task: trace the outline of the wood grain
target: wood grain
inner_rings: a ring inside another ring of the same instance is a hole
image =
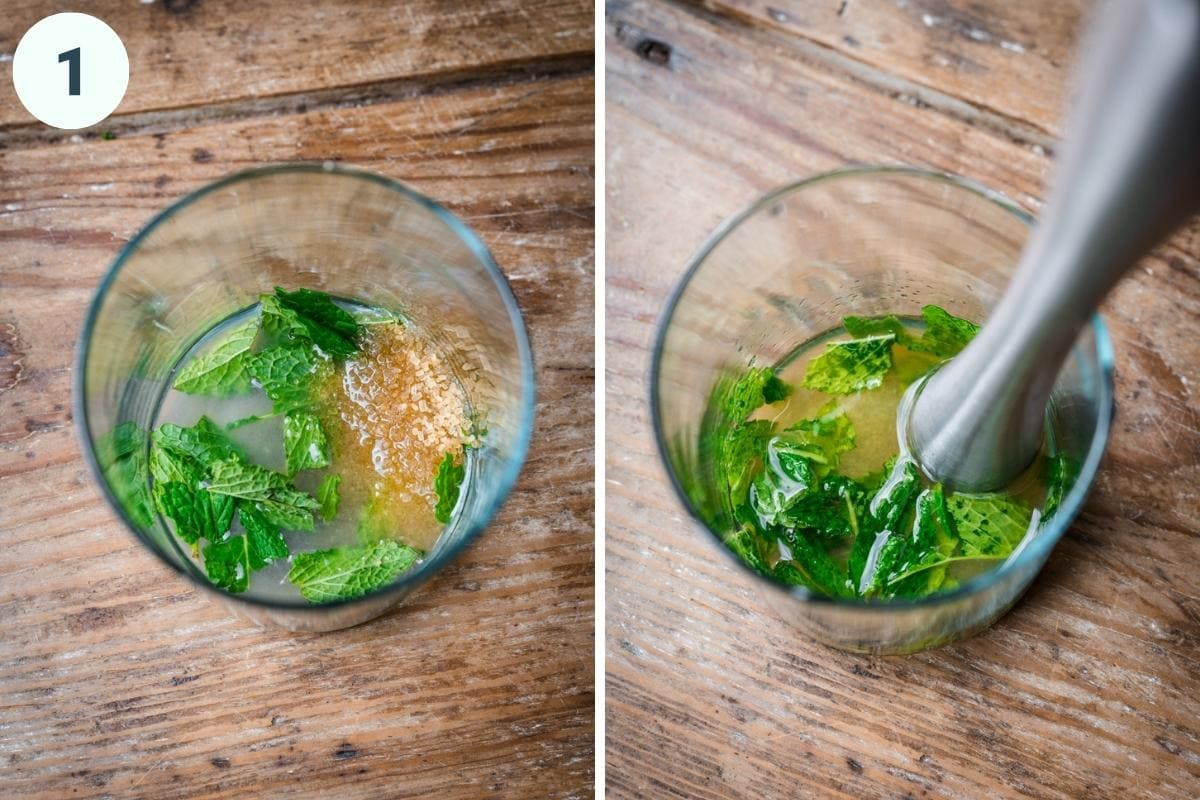
[[[764,605],[751,582],[686,521],[653,448],[647,402],[649,347],[663,302],[684,265],[714,226],[771,187],[849,163],[906,163],[958,173],[993,186],[1036,211],[1049,165],[1044,147],[909,98],[918,88],[887,90],[828,59],[812,59],[810,39],[686,4],[610,3],[607,24],[606,658],[607,789],[610,797],[911,797],[1180,798],[1200,795],[1200,584],[1195,567],[1200,559],[1200,411],[1200,225],[1195,220],[1137,268],[1104,304],[1117,355],[1117,410],[1108,453],[1088,503],[1025,598],[989,631],[962,643],[910,657],[869,658],[828,650],[787,629]],[[964,71],[947,81],[928,70],[923,77],[937,93],[994,96]],[[1032,106],[1060,97],[1065,77],[1059,70],[1042,83],[1022,83]],[[1071,3],[1055,3],[1043,13],[1071,14]],[[921,57],[933,57],[939,42],[930,37]],[[1004,18],[1010,5],[995,4],[986,12]]]
[[[12,144],[0,151],[0,525],[0,606],[7,623],[0,641],[0,797],[588,797],[593,781],[593,174],[594,91],[590,70],[572,75],[471,81],[456,88],[377,98],[361,106],[316,100],[303,112],[216,118],[177,130],[169,112],[110,141],[84,137]],[[272,161],[340,160],[398,178],[443,202],[478,230],[510,280],[532,338],[539,383],[534,445],[517,487],[491,528],[461,557],[396,612],[357,628],[324,635],[298,636],[250,628],[201,596],[134,542],[99,498],[78,452],[70,411],[73,349],[86,304],[117,249],[156,211],[183,193],[236,169]],[[555,28],[526,28],[528,47],[556,48]],[[357,76],[332,71],[323,86]],[[124,4],[121,15],[142,14],[141,6]],[[348,28],[329,33],[344,41]]]
[[[1057,0],[1051,3],[981,3],[968,0],[915,0],[891,3],[880,0],[830,0],[813,4],[796,0],[710,0],[709,6],[754,24],[774,28],[833,51],[847,59],[844,70],[865,79],[901,80],[918,89],[931,90],[1017,124],[1034,127],[1053,136],[1061,133],[1060,120],[1065,95],[1064,68],[1072,62],[1074,45],[1082,31],[1082,19],[1092,4],[1083,0]]]
[[[447,3],[430,0],[380,3],[367,0],[301,0],[282,5],[220,0],[158,0],[140,4],[117,0],[53,3],[42,0],[11,0],[0,23],[0,52],[11,57],[0,61],[0,130],[17,125],[40,127],[21,106],[11,85],[12,55],[22,34],[43,16],[60,11],[83,11],[106,21],[124,41],[130,61],[130,86],[114,117],[94,128],[104,130],[118,126],[124,116],[146,111],[200,107],[208,119],[231,103],[304,93],[307,103],[317,91],[335,89],[343,95],[392,80],[417,89],[452,80],[485,80],[496,73],[568,59],[590,65],[593,42],[592,6],[580,0],[497,0],[485,3]]]

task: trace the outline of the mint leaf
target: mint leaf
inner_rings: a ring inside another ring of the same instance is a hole
[[[1046,495],[1041,514],[1042,525],[1055,514],[1066,495],[1074,485],[1078,472],[1078,464],[1072,459],[1062,454],[1056,454],[1045,461],[1043,468],[1043,476],[1046,483]]]
[[[701,477],[690,481],[685,490],[705,516],[715,523],[721,516],[731,520],[736,509],[745,502],[752,482],[761,468],[766,443],[773,429],[773,423],[766,420],[747,421],[748,417],[763,405],[781,401],[790,394],[792,388],[778,378],[773,369],[766,367],[751,367],[736,377],[727,374],[719,379],[710,394],[701,427],[699,460]]]
[[[896,336],[888,334],[828,344],[824,352],[809,362],[803,382],[806,388],[831,394],[851,394],[859,391],[878,388],[892,364],[891,349]]]
[[[300,531],[313,531],[315,526],[311,509],[303,507],[285,499],[268,499],[253,501],[253,508],[261,515],[263,519],[285,530]]]
[[[832,597],[845,597],[854,595],[845,570],[835,562],[822,545],[813,542],[801,535],[791,535],[785,540],[781,539],[778,543],[780,559],[770,573],[776,580],[789,586],[802,586],[812,591]]]
[[[310,413],[295,411],[285,417],[283,425],[284,448],[286,459],[288,474],[292,475],[301,470],[322,468],[330,464],[329,447],[317,416]]]
[[[237,459],[213,462],[210,466],[211,477],[206,488],[211,492],[251,500],[261,500],[270,499],[288,486],[284,476],[263,467]]]
[[[906,345],[907,332],[902,323],[896,315],[890,314],[885,316],[871,317],[847,316],[843,318],[843,326],[850,335],[856,338],[862,338],[889,334],[895,336],[898,343]]]
[[[261,421],[279,416],[280,412],[273,411],[265,414],[255,414],[235,420],[225,424],[224,429],[227,431],[231,431],[241,427]]]
[[[867,489],[855,480],[839,475],[831,474],[822,479],[818,489],[806,495],[786,509],[780,519],[780,524],[789,529],[805,530],[824,540],[837,540],[850,536],[857,536],[866,518],[868,495]]]
[[[123,508],[135,525],[145,528],[153,525],[153,514],[146,479],[146,432],[131,420],[117,426],[96,440],[95,449],[98,464],[118,504]]]
[[[735,508],[746,501],[753,482],[762,467],[765,450],[773,429],[773,423],[766,420],[755,420],[742,423],[729,430],[719,445],[718,459],[714,467],[717,477],[718,487],[727,499],[730,508]]]
[[[277,560],[286,559],[289,554],[289,549],[278,525],[276,525],[252,505],[240,504],[238,508],[238,514],[249,543],[250,550],[261,564],[253,569],[258,569]]]
[[[945,579],[946,567],[958,544],[951,525],[944,490],[941,484],[936,485],[921,492],[916,499],[911,532],[907,537],[895,532],[891,535],[877,558],[876,569],[864,593],[870,596],[923,595],[937,590]]]
[[[919,472],[914,462],[908,458],[898,458],[887,471],[887,477],[872,497],[867,507],[867,517],[852,545],[848,562],[849,577],[861,593],[871,586],[880,558],[889,539],[902,530],[902,523],[920,486]]]
[[[807,451],[785,442],[778,435],[770,440],[767,447],[766,467],[754,482],[750,491],[750,501],[763,527],[786,525],[786,512],[803,497],[810,495],[817,490],[819,479],[813,464],[807,456]]]
[[[256,318],[235,327],[217,344],[206,353],[187,362],[175,379],[174,389],[190,394],[223,396],[248,393],[252,388],[247,366],[251,356],[250,349],[256,337],[259,323]]]
[[[211,583],[230,592],[237,593],[244,592],[248,587],[250,574],[252,570],[247,536],[241,535],[208,544],[203,547],[203,562],[206,573]]]
[[[763,541],[756,528],[752,523],[743,522],[723,537],[723,543],[744,562],[761,574],[766,575],[771,574]]]
[[[153,443],[178,458],[183,457],[192,459],[202,467],[214,461],[233,458],[244,458],[244,452],[226,435],[224,431],[206,416],[202,416],[193,426],[186,428],[169,423],[162,424],[152,435]]]
[[[244,534],[209,543],[203,549],[205,571],[213,584],[234,593],[240,593],[248,588],[251,573],[279,559],[288,557],[288,549],[278,527],[273,525],[254,510],[242,506],[238,510],[239,517],[245,530]]]
[[[334,303],[328,294],[301,288],[291,293],[276,286],[275,295],[281,307],[293,312],[310,340],[325,353],[336,358],[345,358],[357,354],[360,326],[352,315]]]
[[[146,432],[135,423],[131,421],[127,421],[116,426],[107,433],[97,439],[95,446],[98,460],[104,465],[109,464],[126,457],[144,452],[146,445]]]
[[[213,494],[205,490],[176,482],[156,483],[153,494],[155,503],[161,514],[175,522],[175,533],[187,543],[194,545],[202,538],[216,542],[230,529],[234,508],[234,498],[225,495]]]
[[[317,499],[320,504],[320,513],[325,522],[331,521],[336,514],[340,500],[339,490],[341,475],[331,473],[326,475],[319,486],[316,495]]]
[[[192,488],[198,488],[200,483],[204,478],[204,472],[196,460],[155,446],[150,451],[149,466],[150,473],[156,483],[177,482],[182,483]]]
[[[790,395],[791,387],[778,378],[771,367],[751,367],[743,375],[732,381],[727,378],[718,383],[716,390],[719,407],[726,418],[735,423],[743,422],[756,410],[764,405],[781,401]]]
[[[214,462],[211,468],[211,478],[206,489],[215,494],[236,497],[253,503],[252,510],[263,520],[284,529],[310,531],[314,529],[313,512],[320,507],[319,503],[307,494],[291,487],[284,476],[255,464],[234,460]]]
[[[972,340],[979,330],[979,326],[967,320],[953,316],[937,305],[927,305],[922,308],[922,316],[926,324],[926,328],[922,336],[916,340],[911,338],[901,343],[913,350],[927,352],[943,358],[951,358],[959,352]]]
[[[298,587],[302,596],[311,602],[320,603],[349,599],[364,595],[389,583],[422,556],[422,552],[391,540],[383,540],[364,547],[323,550],[297,554],[287,578]]]
[[[911,350],[929,353],[941,358],[951,358],[964,348],[978,332],[979,326],[969,321],[952,315],[936,305],[926,305],[921,309],[926,328],[920,337],[912,336],[896,315],[869,317],[848,316],[843,319],[843,325],[849,334],[858,338],[885,335],[894,335],[896,343]]]
[[[283,411],[305,406],[310,402],[311,387],[319,368],[318,358],[308,345],[301,343],[270,347],[257,354],[250,360],[248,368],[251,374],[275,405],[276,410]]]
[[[307,330],[301,321],[298,314],[291,309],[284,307],[275,295],[264,294],[259,297],[261,326],[268,339],[277,344],[291,344],[299,340],[307,338]]]
[[[947,507],[960,541],[962,556],[1006,558],[1023,539],[1030,525],[1032,512],[1028,505],[1017,499],[1001,494],[956,494],[948,498]]]
[[[824,475],[837,468],[840,455],[853,449],[855,445],[855,429],[843,410],[831,400],[819,409],[817,417],[799,421],[781,432],[778,438],[790,445],[820,466],[820,474]]]
[[[454,453],[446,453],[443,459],[440,463],[435,477],[434,486],[437,497],[437,501],[434,514],[438,522],[445,524],[449,523],[453,511],[458,502],[461,486],[465,476],[465,464],[456,464]]]

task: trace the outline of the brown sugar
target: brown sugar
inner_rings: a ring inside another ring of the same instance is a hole
[[[443,528],[433,515],[437,499],[433,484],[438,465],[446,453],[461,450],[468,425],[464,392],[450,369],[430,343],[402,324],[389,323],[369,327],[361,352],[333,375],[327,396],[332,401],[327,411],[335,459],[343,478],[343,500],[355,506],[371,503],[396,539],[428,551]]]

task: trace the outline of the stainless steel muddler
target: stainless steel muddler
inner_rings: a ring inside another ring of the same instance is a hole
[[[1101,14],[1083,53],[1080,90],[1046,207],[1025,249],[1011,285],[975,339],[960,354],[912,391],[906,443],[928,476],[961,491],[985,491],[1003,487],[1031,463],[1042,441],[1045,413],[1053,383],[1080,330],[1112,286],[1135,261],[1200,206],[1200,0],[1112,0]]]

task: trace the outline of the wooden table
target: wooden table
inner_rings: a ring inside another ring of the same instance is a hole
[[[588,797],[593,779],[593,13],[589,3],[519,0],[471,3],[304,0],[278,5],[222,0],[106,0],[83,5],[122,35],[132,64],[129,92],[115,117],[75,135],[36,124],[17,103],[11,84],[11,55],[24,29],[65,5],[47,0],[12,0],[0,25],[0,153],[0,696],[0,797]],[[133,541],[99,497],[80,455],[71,417],[72,358],[85,306],[115,253],[153,213],[181,195],[234,170],[266,163],[328,159],[363,166],[403,180],[445,203],[481,234],[511,281],[532,336],[539,381],[537,428],[520,484],[487,534],[400,610],[359,628],[325,635],[298,636],[250,628],[201,596]]]
[[[905,163],[957,173],[993,186],[1036,211],[1047,177],[1071,49],[1080,31],[1081,4],[1072,0],[1022,4],[962,0],[711,0],[703,5],[613,1],[607,17],[607,362],[607,677],[606,740],[608,797],[904,797],[1191,798],[1200,796],[1200,225],[1196,219],[1127,277],[1103,308],[1117,349],[1117,409],[1108,453],[1087,506],[1023,601],[990,630],[966,642],[910,657],[870,658],[828,650],[781,626],[742,573],[687,522],[652,446],[646,382],[650,344],[661,305],[689,257],[715,225],[772,186],[850,163]]]

